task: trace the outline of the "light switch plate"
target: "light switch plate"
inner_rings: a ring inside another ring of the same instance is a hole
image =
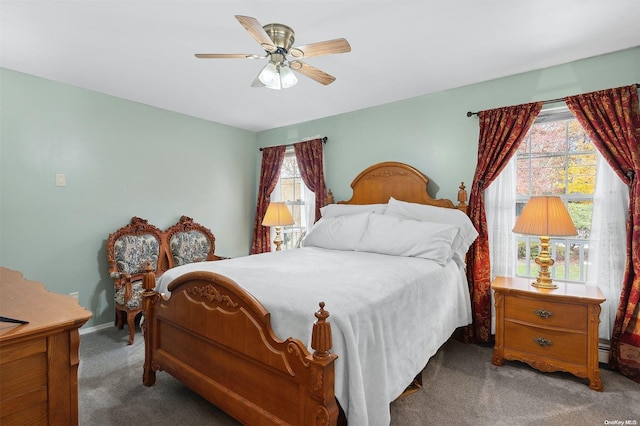
[[[55,185],[61,187],[67,186],[66,185],[66,178],[65,174],[61,173],[59,173],[55,175]]]

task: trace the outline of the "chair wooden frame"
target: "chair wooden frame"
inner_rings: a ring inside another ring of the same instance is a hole
[[[106,244],[107,255],[110,277],[114,279],[115,292],[118,292],[121,288],[125,287],[125,304],[121,305],[114,302],[115,310],[115,324],[119,329],[123,329],[125,317],[129,330],[129,339],[128,344],[132,344],[134,339],[135,329],[135,318],[143,309],[143,305],[135,309],[130,309],[126,306],[126,302],[133,296],[132,282],[141,281],[145,273],[146,262],[140,266],[140,270],[136,273],[131,274],[125,271],[121,271],[117,264],[115,249],[116,242],[121,238],[127,236],[139,237],[145,235],[150,235],[158,241],[158,259],[157,264],[152,267],[153,272],[157,278],[166,270],[167,261],[162,231],[158,228],[151,224],[145,219],[133,216],[129,224],[117,230],[109,235]]]

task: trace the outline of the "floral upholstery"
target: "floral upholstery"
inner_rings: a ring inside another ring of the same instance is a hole
[[[115,290],[114,298],[116,326],[122,330],[125,318],[130,332],[128,344],[133,344],[135,329],[135,318],[144,308],[144,290],[142,278],[149,263],[157,279],[168,269],[177,266],[195,262],[222,259],[214,254],[215,246],[215,237],[210,230],[195,222],[187,216],[182,216],[178,223],[163,231],[151,224],[145,218],[133,217],[129,224],[110,234],[106,243],[110,277],[114,280]]]
[[[144,273],[146,265],[150,262],[155,271],[158,263],[160,248],[160,243],[156,237],[150,234],[144,234],[142,235],[124,235],[117,239],[114,244],[114,258],[119,272],[113,272],[109,275],[115,279],[120,278],[126,274],[131,275]],[[117,305],[125,306],[128,310],[138,310],[142,308],[142,294],[143,290],[142,281],[138,280],[131,283],[132,292],[131,297],[127,300],[125,296],[126,287],[124,285],[117,289],[113,299]]]
[[[215,248],[215,237],[211,230],[193,221],[192,218],[182,215],[178,223],[165,230],[165,236],[166,246],[165,250],[169,259],[169,268],[197,262],[217,260],[221,258],[214,254]]]
[[[147,262],[151,262],[152,268],[156,271],[159,257],[160,243],[152,234],[137,235],[124,235],[117,239],[114,245],[114,256],[117,267],[120,273],[132,274],[143,273],[146,266]]]
[[[130,310],[136,310],[142,308],[142,294],[144,290],[142,285],[142,281],[138,280],[139,281],[132,282],[132,295],[130,299],[125,302],[125,295],[126,287],[124,286],[119,289],[115,294],[114,299],[116,304],[126,306]]]
[[[170,240],[170,249],[174,262],[174,266],[178,266],[196,262],[206,261],[211,248],[211,243],[207,237],[201,232],[194,230],[189,231],[175,233]]]

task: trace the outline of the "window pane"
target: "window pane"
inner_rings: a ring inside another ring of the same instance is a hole
[[[537,154],[536,156],[532,156],[531,161],[532,176],[531,183],[530,195],[537,195],[550,194],[559,195],[565,193],[566,183],[566,157],[553,154]]]
[[[519,146],[516,154],[518,157],[529,156],[530,152],[531,134],[529,133],[523,140]]]
[[[283,177],[280,181],[281,196],[281,200],[288,201],[292,199],[294,192],[295,182],[295,178],[288,177],[287,179]]]
[[[516,167],[517,167],[516,176],[517,174],[516,190],[517,195],[529,195],[529,192],[531,183],[530,164],[530,159],[528,155],[522,158],[518,157]]]
[[[568,211],[572,219],[578,233],[577,238],[584,239],[588,239],[590,235],[593,210],[593,200],[587,200],[585,201],[570,201],[567,206],[568,207]]]
[[[530,131],[531,135],[531,149],[532,155],[539,153],[551,153],[564,152],[567,148],[566,125],[564,121],[554,122],[537,124],[533,126]]]
[[[572,119],[567,121],[567,127],[568,129],[567,134],[569,150],[571,152],[595,152],[595,147],[590,139],[582,127],[576,119]]]
[[[581,154],[569,155],[568,160],[568,181],[567,193],[593,194],[595,189],[597,165],[597,157],[595,153],[579,153]]]
[[[295,155],[285,154],[285,158],[284,158],[280,174],[281,178],[288,178],[296,176],[299,176],[299,172]]]

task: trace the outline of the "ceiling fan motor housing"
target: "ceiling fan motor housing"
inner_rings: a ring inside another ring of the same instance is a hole
[[[293,45],[295,40],[295,35],[294,30],[284,24],[273,23],[262,26],[267,34],[271,39],[277,48],[283,48],[287,53]]]

